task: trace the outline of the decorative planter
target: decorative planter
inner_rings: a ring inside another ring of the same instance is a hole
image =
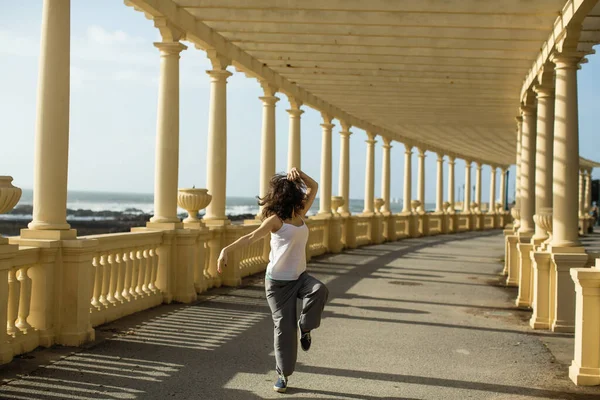
[[[501,203],[497,203],[495,204],[496,212],[497,213],[499,214],[502,213],[503,209],[503,204]]]
[[[414,213],[415,210],[416,211],[421,204],[422,203],[418,200],[412,200],[411,203],[411,207]]]
[[[335,215],[339,215],[338,211],[339,207],[342,207],[345,203],[345,199],[341,196],[332,196],[331,201],[332,213]]]
[[[444,201],[442,205],[442,209],[447,213],[451,213],[453,210],[449,209],[451,208],[451,204],[447,201]]]
[[[553,220],[553,209],[549,207],[545,207],[540,209],[538,213],[536,213],[533,217],[535,224],[548,233],[548,239],[543,243],[550,243],[552,238]]]
[[[381,214],[381,208],[385,203],[385,201],[381,198],[375,198],[374,200],[375,212],[379,214],[380,212]]]
[[[207,207],[212,199],[212,196],[208,194],[208,189],[186,188],[178,189],[178,205],[187,211],[189,216],[182,222],[196,222],[200,221],[198,217],[198,212]]]
[[[12,185],[13,178],[10,176],[0,176],[0,214],[6,213],[12,210],[16,205],[20,199],[23,191],[19,188]]]

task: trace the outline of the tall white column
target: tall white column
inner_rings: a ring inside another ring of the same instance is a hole
[[[367,131],[368,139],[366,140],[367,146],[366,162],[365,185],[365,192],[364,207],[363,214],[369,215],[374,213],[374,149],[376,141],[375,138],[376,134]]]
[[[584,206],[584,210],[587,215],[587,212],[591,206],[592,201],[591,184],[591,177],[592,171],[591,169],[587,169],[586,171],[585,169],[585,194],[584,198],[585,202]]]
[[[260,196],[264,197],[267,193],[269,189],[270,181],[276,171],[276,127],[275,123],[276,119],[275,115],[276,103],[280,100],[275,95],[277,89],[265,82],[261,82],[265,95],[259,98],[262,102],[263,106],[262,119],[261,146],[260,181]]]
[[[472,161],[468,160],[465,160],[465,185],[464,194],[463,213],[470,213],[471,193],[471,165]]]
[[[207,188],[213,199],[206,210],[205,220],[212,224],[227,224],[228,220],[225,213],[226,203],[226,179],[227,157],[227,123],[226,92],[227,78],[233,74],[226,70],[227,61],[213,53],[209,53],[214,70],[206,71],[211,80],[211,88],[209,112],[209,121],[207,155]]]
[[[537,135],[536,139],[535,182],[535,210],[536,214],[540,213],[542,209],[552,207],[552,189],[553,149],[554,127],[554,87],[549,85],[538,85],[534,88],[537,95],[537,122],[536,127]],[[538,241],[545,240],[548,236],[546,231],[536,224],[534,239]],[[547,80],[553,80],[553,68],[552,74]]]
[[[455,156],[449,156],[448,159],[448,203],[450,204],[450,208],[453,212],[455,208]]]
[[[506,177],[508,168],[507,167],[503,167],[501,168],[500,185],[500,202],[502,205],[502,209],[503,211],[507,209],[506,198],[506,184],[507,182]]]
[[[495,166],[491,166],[490,183],[490,194],[489,199],[490,197],[489,204],[488,213],[495,213],[496,195],[496,170],[497,168]]]
[[[332,176],[332,130],[335,125],[331,124],[332,117],[326,114],[322,114],[323,124],[321,124],[322,130],[321,168],[320,187],[320,208],[318,213],[321,215],[331,215]]]
[[[585,183],[584,170],[580,168],[579,173],[579,194],[578,198],[579,202],[578,203],[578,213],[580,217],[584,215],[584,200],[585,194],[584,196],[585,188]]]
[[[517,125],[517,148],[515,176],[515,207],[520,208],[520,204],[521,190],[520,191],[521,183],[521,153],[522,137],[523,117],[519,116],[515,118]]]
[[[382,185],[381,189],[382,197],[384,201],[382,213],[385,215],[389,215],[390,211],[390,195],[391,173],[391,139],[383,137],[383,142],[382,151],[383,155],[382,160]]]
[[[405,157],[404,180],[403,202],[403,206],[402,213],[411,213],[411,207],[412,193],[411,195],[412,184],[411,180],[412,176],[412,146],[404,143],[405,149]]]
[[[349,145],[350,147],[349,139],[351,134],[349,125],[342,121],[341,120],[340,143],[340,154],[338,194],[344,198],[344,204],[341,208],[340,212],[342,216],[347,216],[350,214],[349,209],[349,180],[350,167],[349,160]]]
[[[43,4],[41,35],[41,50],[39,64],[35,137],[35,154],[33,200],[33,219],[28,226],[30,230],[70,230],[70,225],[66,222],[69,134],[70,74],[70,0],[45,0]],[[72,238],[76,235],[72,230]]]
[[[435,211],[439,213],[443,212],[443,166],[444,156],[442,153],[438,153],[437,164],[437,179],[436,202],[436,209]]]
[[[476,167],[475,198],[475,203],[477,203],[477,206],[480,210],[481,206],[481,204],[482,196],[481,198],[482,190],[482,164],[478,162],[476,162]]]
[[[425,212],[425,160],[426,154],[425,156],[426,149],[418,148],[419,153],[418,158],[418,178],[417,187],[418,199],[420,203],[419,207],[418,207],[417,211],[421,212]]]
[[[555,65],[556,76],[555,97],[553,180],[553,218],[552,247],[576,247],[581,245],[578,237],[578,194],[579,148],[577,78],[577,70],[580,57],[573,57],[561,54],[553,56],[552,61]]]
[[[179,67],[180,52],[188,47],[178,42],[162,42],[154,44],[160,51],[161,59],[157,119],[157,126],[155,167],[154,206],[154,215],[150,220],[150,224],[180,223],[177,213],[179,146]]]
[[[520,222],[519,233],[533,233],[535,226],[533,221],[533,217],[535,210],[535,162],[536,140],[536,108],[531,106],[523,106],[521,109],[523,116],[521,151],[521,165],[520,172],[521,176],[520,199],[521,203],[520,208]]]
[[[295,166],[299,171],[301,168],[301,115],[305,112],[300,109],[302,103],[297,101],[293,98],[289,98],[290,105],[290,109],[287,111],[289,115],[289,130],[288,153],[288,170]]]

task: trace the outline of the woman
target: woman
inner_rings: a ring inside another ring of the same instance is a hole
[[[222,250],[218,260],[218,273],[227,265],[227,254],[240,248],[249,245],[271,233],[271,245],[270,260],[266,270],[265,283],[266,297],[271,311],[274,324],[274,344],[278,379],[273,388],[278,392],[283,393],[287,390],[288,377],[294,372],[297,356],[297,330],[300,330],[300,343],[303,350],[308,352],[312,341],[310,331],[319,327],[323,309],[328,296],[328,290],[324,284],[306,273],[306,247],[309,231],[304,220],[315,199],[318,185],[314,180],[296,168],[292,168],[287,175],[278,173],[271,178],[269,191],[263,199],[259,198],[259,204],[262,208],[262,225],[251,233],[242,237]],[[296,312],[296,299],[302,299],[302,312],[298,319]]]

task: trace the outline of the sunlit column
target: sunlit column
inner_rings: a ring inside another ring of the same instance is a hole
[[[593,170],[589,169],[585,171],[585,201],[584,210],[587,214],[587,211],[591,205],[592,200],[591,185],[591,177],[592,171]]]
[[[448,202],[450,205],[450,210],[454,211],[455,207],[455,156],[449,156],[448,159]]]
[[[331,215],[332,174],[332,130],[335,125],[331,124],[332,117],[326,114],[322,114],[323,124],[321,124],[322,130],[321,166],[321,173],[319,189],[320,189],[320,209],[318,213],[322,215]]]
[[[476,162],[476,171],[475,192],[475,203],[477,203],[477,207],[481,208],[481,202],[482,196],[481,198],[482,190],[481,186],[482,184],[482,164],[478,162]]]
[[[349,163],[349,145],[350,147],[349,139],[351,134],[349,125],[342,121],[341,121],[340,142],[340,154],[338,194],[344,198],[344,203],[341,207],[340,213],[343,217],[349,215],[349,181],[350,166]]]
[[[471,193],[471,167],[472,161],[468,160],[465,160],[465,183],[464,196],[463,213],[470,213]]]
[[[69,142],[70,67],[70,0],[44,0],[43,5],[41,36],[41,50],[39,64],[35,137],[35,151],[33,201],[33,219],[28,226],[30,230],[69,230],[70,226],[66,221],[67,186]]]
[[[289,115],[289,130],[288,153],[288,170],[295,166],[299,171],[301,168],[301,115],[305,112],[300,109],[302,103],[297,101],[293,98],[289,98],[290,105],[290,109],[287,111]]]
[[[178,42],[163,42],[154,44],[160,50],[161,58],[160,68],[159,99],[157,117],[156,154],[155,170],[154,215],[150,220],[151,223],[179,223],[180,221],[177,215],[177,206],[179,151],[179,66],[180,52],[188,47]]]
[[[426,155],[425,154],[426,150],[422,148],[418,148],[419,153],[418,158],[418,178],[417,187],[418,201],[421,203],[417,209],[420,213],[425,211],[425,159]]]
[[[227,157],[227,121],[226,92],[227,78],[233,74],[226,70],[227,61],[215,54],[209,53],[214,69],[207,72],[211,80],[211,89],[209,111],[209,121],[207,155],[207,188],[213,199],[207,208],[204,219],[210,222],[228,221],[225,213],[226,205],[226,179]]]
[[[556,76],[555,97],[553,180],[553,220],[552,247],[571,247],[580,245],[578,237],[578,209],[577,205],[578,195],[579,147],[577,83],[577,70],[580,57],[561,55],[554,55],[552,61],[555,65]]]
[[[517,147],[515,175],[515,207],[520,208],[520,199],[521,195],[520,191],[521,183],[521,154],[522,136],[523,116],[519,116],[515,118],[517,125]]]
[[[579,173],[579,182],[578,203],[578,213],[580,217],[583,216],[584,212],[584,197],[585,185],[584,170],[580,168]]]
[[[366,162],[365,185],[365,191],[364,208],[363,213],[368,215],[369,214],[374,214],[374,151],[376,140],[375,141],[376,134],[367,131],[368,139],[366,140],[367,146]]]
[[[496,170],[497,170],[496,166],[491,165],[490,182],[490,192],[489,199],[490,197],[489,204],[488,213],[495,213],[496,195]]]
[[[412,184],[411,180],[412,176],[412,146],[404,143],[405,149],[405,160],[404,177],[403,206],[402,213],[411,213],[411,201],[412,193],[411,195]]]
[[[500,202],[502,205],[502,210],[506,210],[507,208],[507,204],[505,204],[506,200],[506,182],[507,184],[506,177],[508,168],[506,167],[502,167],[501,169],[500,186]]]
[[[438,158],[437,159],[437,179],[436,202],[436,212],[443,212],[443,168],[444,154],[440,153],[437,153]]]
[[[260,196],[263,197],[268,193],[270,181],[276,170],[276,127],[275,123],[276,119],[275,115],[276,103],[280,100],[275,95],[277,89],[265,82],[261,82],[265,95],[259,98],[262,102],[263,106],[262,119],[261,146],[260,181]]]
[[[535,162],[536,140],[536,108],[531,106],[523,106],[521,109],[523,116],[522,132],[521,151],[521,165],[520,172],[521,176],[520,180],[521,184],[520,191],[520,222],[519,233],[530,233],[534,232],[534,227],[533,217],[535,210]]]
[[[391,139],[383,137],[383,142],[382,151],[383,155],[382,160],[382,185],[381,189],[382,197],[384,201],[382,213],[386,214],[390,214],[390,194],[391,172],[391,143]]]

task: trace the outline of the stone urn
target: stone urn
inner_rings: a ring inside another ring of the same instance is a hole
[[[212,198],[207,189],[189,188],[182,188],[178,190],[178,206],[188,212],[188,217],[182,221],[185,223],[190,222],[199,222],[198,213],[201,210],[205,208],[209,205]]]
[[[480,212],[479,208],[479,204],[475,202],[471,202],[470,205],[470,211],[475,214],[479,214]]]
[[[520,226],[520,208],[519,208],[516,206],[515,206],[511,208],[511,215],[513,218],[513,225],[515,228]]]
[[[497,214],[501,214],[503,211],[503,204],[501,203],[497,203],[495,204],[496,212]]]
[[[12,185],[13,178],[10,176],[0,176],[0,214],[6,213],[12,210],[16,205],[20,199],[23,191],[19,188]]]
[[[553,211],[551,207],[544,207],[539,210],[533,217],[535,224],[542,229],[548,233],[548,238],[543,242],[546,244],[550,243],[552,238],[553,220]]]
[[[381,213],[381,209],[385,202],[382,198],[375,198],[374,201],[375,211],[377,214]]]
[[[411,203],[411,207],[414,213],[415,212],[416,212],[418,208],[421,204],[422,203],[418,200],[412,200]]]
[[[442,209],[447,213],[450,213],[454,210],[451,210],[451,205],[448,201],[444,201],[442,205]]]
[[[331,210],[333,215],[339,215],[338,209],[344,205],[345,203],[344,198],[341,196],[332,196],[331,201]]]

